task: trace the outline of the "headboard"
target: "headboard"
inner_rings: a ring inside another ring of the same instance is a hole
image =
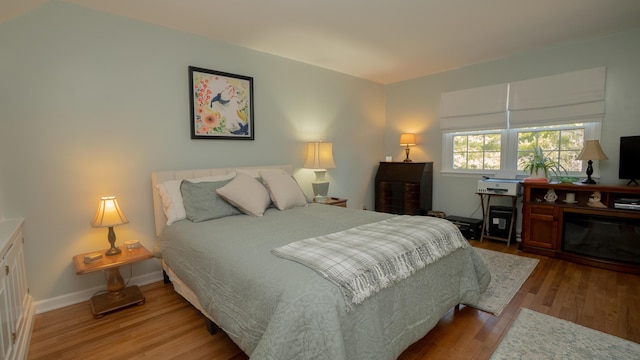
[[[162,207],[162,202],[156,185],[166,181],[175,180],[189,179],[208,176],[219,175],[224,175],[236,171],[237,169],[248,170],[273,169],[281,169],[292,175],[293,167],[290,165],[270,165],[268,166],[234,167],[230,168],[216,168],[206,169],[186,170],[164,171],[154,172],[151,174],[153,197],[153,208],[156,236],[159,236],[163,228],[166,226],[167,220]]]

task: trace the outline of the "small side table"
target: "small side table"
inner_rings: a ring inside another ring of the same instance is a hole
[[[140,245],[140,247],[133,249],[123,249],[120,254],[109,256],[103,255],[107,249],[73,256],[73,260],[77,275],[79,275],[101,270],[106,271],[108,293],[94,295],[90,300],[91,309],[95,318],[100,318],[105,314],[134,304],[141,305],[145,303],[145,298],[137,285],[131,286],[125,288],[125,282],[119,270],[120,266],[134,263],[152,258],[153,256],[144,246]],[[103,257],[96,261],[88,264],[84,263],[84,256],[98,252],[102,253]]]
[[[346,208],[348,199],[344,198],[341,198],[329,197],[324,200],[320,203],[322,204],[335,206],[344,207]]]
[[[516,206],[518,195],[491,194],[487,193],[483,193],[475,192],[480,196],[483,215],[483,219],[480,239],[481,243],[484,239],[490,239],[502,241],[506,241],[508,247],[509,247],[513,232],[517,213]],[[512,202],[511,207],[512,213],[510,221],[509,228],[508,236],[505,238],[495,236],[491,236],[486,234],[488,227],[490,208],[490,202],[492,197],[507,197],[511,198]],[[485,196],[488,199],[485,206],[484,200]]]

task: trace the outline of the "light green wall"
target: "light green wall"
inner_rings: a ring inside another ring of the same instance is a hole
[[[563,45],[429,76],[393,84],[386,86],[386,128],[385,135],[386,153],[400,158],[402,149],[398,146],[399,133],[404,132],[418,132],[418,144],[411,152],[414,161],[434,161],[434,208],[452,215],[481,218],[480,199],[475,193],[478,177],[445,176],[440,174],[442,159],[442,137],[438,118],[440,94],[444,92],[525,79],[602,66],[607,67],[606,94],[606,113],[603,120],[601,146],[609,159],[599,162],[603,184],[618,184],[626,182],[618,180],[619,138],[625,135],[640,135],[640,28],[606,37],[595,38],[588,41]]]
[[[329,171],[331,195],[349,198],[349,207],[373,206],[373,173],[378,161],[383,158],[384,88],[378,84],[300,63],[172,30],[59,2],[50,2],[43,7],[0,25],[0,213],[7,217],[25,217],[26,258],[29,284],[35,300],[44,300],[105,284],[102,274],[75,275],[71,260],[73,255],[106,247],[107,229],[94,229],[89,226],[100,196],[115,195],[131,223],[115,228],[118,240],[137,239],[151,248],[154,238],[150,174],[157,170],[277,164],[292,164],[304,190],[310,197],[313,172],[299,169],[303,165],[305,142],[320,139],[333,142],[336,168]],[[193,140],[189,139],[188,71],[190,65],[254,77],[255,107],[255,141]],[[160,270],[156,261],[149,261],[133,266],[134,276]]]

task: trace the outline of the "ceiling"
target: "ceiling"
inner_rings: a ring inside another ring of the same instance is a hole
[[[70,3],[199,35],[208,38],[295,60],[384,84],[415,78],[546,47],[605,35],[631,28],[640,27],[640,0],[238,0],[232,1],[194,0],[0,0],[0,23],[52,1]]]

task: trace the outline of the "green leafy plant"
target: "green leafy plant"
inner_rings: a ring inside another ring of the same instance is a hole
[[[534,146],[532,154],[528,157],[522,159],[521,161],[523,165],[523,171],[530,176],[543,172],[546,178],[549,178],[549,174],[552,173],[555,177],[559,177],[561,173],[567,174],[567,170],[559,163],[550,157],[538,146]]]
[[[579,179],[578,177],[563,176],[558,178],[558,180],[562,183],[571,183],[579,181]]]

